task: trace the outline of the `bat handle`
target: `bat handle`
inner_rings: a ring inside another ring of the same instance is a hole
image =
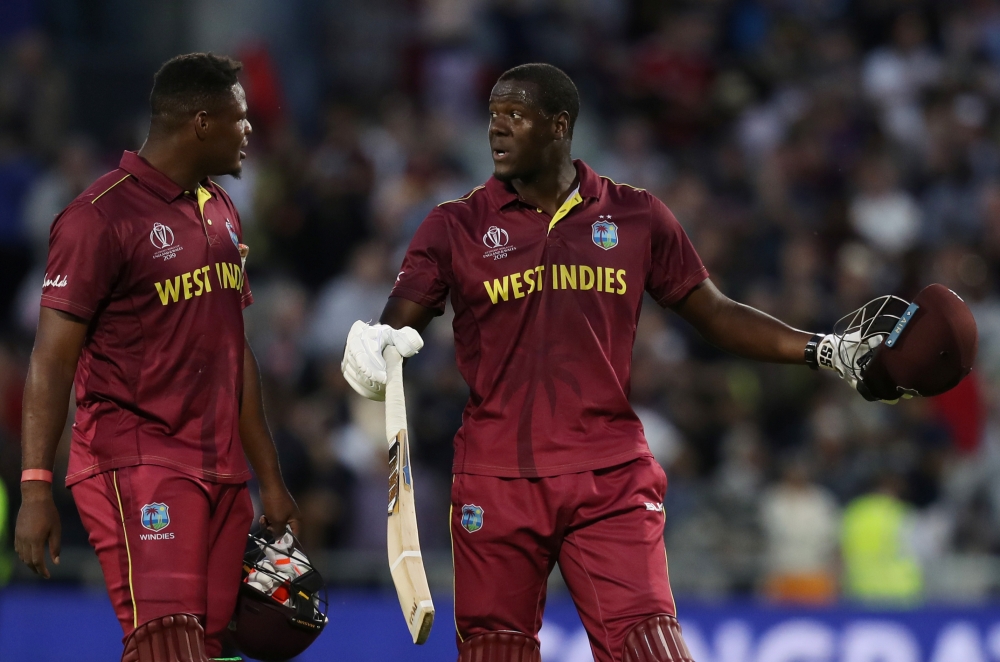
[[[386,434],[388,443],[392,444],[396,439],[399,432],[407,430],[406,411],[403,387],[402,368],[403,359],[394,346],[390,345],[384,349],[383,356],[386,362],[387,375],[385,404],[386,408]]]

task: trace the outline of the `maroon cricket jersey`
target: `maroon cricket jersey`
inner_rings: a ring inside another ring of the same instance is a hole
[[[408,249],[392,294],[442,312],[449,292],[455,313],[453,325],[458,366],[471,390],[455,442],[454,472],[509,477],[550,476],[611,466],[650,454],[640,422],[629,402],[631,356],[644,290],[665,307],[678,301],[709,276],[687,236],[666,206],[648,192],[602,179],[581,161],[575,161],[580,187],[552,217],[520,200],[513,188],[493,178],[463,198],[439,205],[421,224]]]
[[[106,470],[142,464],[166,466],[206,480],[227,483],[245,482],[250,475],[239,436],[239,409],[243,383],[244,333],[242,309],[252,302],[238,247],[241,235],[240,217],[226,193],[209,179],[189,193],[133,152],[125,152],[118,169],[100,178],[61,213],[52,226],[41,305],[90,320],[75,378],[77,407],[66,483],[70,485]]]

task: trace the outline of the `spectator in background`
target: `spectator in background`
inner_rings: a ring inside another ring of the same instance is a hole
[[[347,272],[333,279],[323,287],[316,299],[315,311],[309,324],[306,343],[309,350],[314,356],[326,358],[333,357],[338,359],[343,350],[351,325],[355,319],[377,319],[382,307],[381,301],[392,287],[392,280],[387,273],[387,260],[391,255],[387,246],[378,242],[368,242],[356,247],[349,260]]]
[[[16,293],[16,288],[32,265],[32,255],[26,249],[28,245],[24,223],[24,210],[25,194],[38,173],[37,161],[25,142],[24,126],[16,124],[0,124],[0,285],[0,329],[7,325],[9,318],[9,307]]]
[[[855,231],[871,245],[887,256],[893,257],[901,255],[914,246],[920,235],[921,229],[922,212],[911,194],[899,186],[899,172],[886,154],[873,154],[862,161],[858,170],[856,183],[858,191],[851,203],[850,210],[851,223]]]
[[[835,570],[838,544],[839,508],[832,494],[811,481],[809,464],[800,454],[784,460],[780,482],[765,491],[760,503],[760,517],[765,539],[765,563],[764,594],[772,600],[789,602],[826,603],[834,601],[838,594]]]
[[[51,57],[48,39],[43,33],[29,30],[16,37],[12,43],[7,57],[3,58],[0,68],[0,126],[22,126],[27,145],[36,156],[50,157],[56,154],[62,144],[70,111],[67,79],[63,70]]]
[[[55,166],[39,176],[28,191],[24,204],[24,226],[31,243],[31,247],[36,263],[42,263],[47,255],[50,228],[57,214],[61,211],[101,174],[96,157],[96,147],[91,140],[83,136],[76,136],[60,146]]]
[[[862,71],[863,90],[878,106],[883,130],[903,145],[915,151],[922,147],[925,137],[925,128],[920,102],[920,94],[938,81],[944,71],[939,58],[929,47],[927,24],[919,8],[903,11],[893,22],[891,34],[891,44],[873,51],[865,60]]]
[[[877,479],[873,491],[852,500],[845,509],[841,529],[841,541],[844,571],[844,589],[847,596],[861,601],[897,604],[913,604],[923,596],[923,573],[910,544],[912,524],[912,507],[902,500],[903,482],[899,476],[885,471]]]
[[[647,189],[657,195],[663,193],[673,178],[673,168],[668,158],[661,152],[655,149],[655,142],[652,129],[649,122],[640,116],[626,118],[614,129],[613,148],[604,161],[601,171],[613,181]]]

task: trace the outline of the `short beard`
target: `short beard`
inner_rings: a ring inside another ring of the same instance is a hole
[[[494,171],[494,177],[498,180],[506,184],[509,184],[519,177],[515,174],[500,174]]]

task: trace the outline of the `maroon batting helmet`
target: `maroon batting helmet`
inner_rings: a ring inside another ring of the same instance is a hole
[[[859,392],[869,400],[897,400],[901,395],[932,396],[941,394],[957,385],[971,370],[977,353],[978,339],[976,323],[970,309],[957,294],[940,284],[932,284],[923,289],[910,304],[897,297],[880,297],[845,318],[848,323],[838,323],[838,333],[844,336],[858,332],[862,341],[872,339],[879,343],[874,350],[856,360]],[[859,347],[865,349],[873,343],[862,343]]]
[[[273,563],[268,565],[265,550],[276,551],[280,554],[290,550],[277,550],[274,541],[251,533],[243,567],[243,580],[240,586],[235,612],[229,628],[240,651],[253,659],[278,662],[290,659],[298,655],[311,645],[326,625],[326,600],[323,594],[323,579],[300,551],[296,551],[295,564],[301,573],[293,578],[275,570]],[[265,591],[257,588],[260,584],[248,580],[253,578],[251,572],[256,576],[266,575],[274,581],[267,584],[275,588]]]

